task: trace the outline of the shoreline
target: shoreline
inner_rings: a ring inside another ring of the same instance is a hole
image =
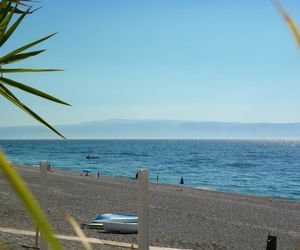
[[[230,191],[226,191],[217,189],[212,187],[198,186],[197,187],[191,186],[185,184],[181,185],[182,184],[176,184],[160,182],[156,182],[152,180],[149,179],[149,183],[159,185],[174,186],[174,188],[189,188],[199,190],[203,190],[215,192],[228,194],[246,196],[248,197],[263,198],[281,200],[285,201],[298,202],[300,203],[300,199],[296,199],[283,197],[271,196],[261,194],[245,193]],[[64,172],[77,175],[81,173],[82,173],[82,171],[73,169],[62,168],[53,166],[55,171],[64,173]],[[105,178],[114,178],[128,180],[137,180],[133,177],[123,176],[118,176],[106,175],[100,174],[100,177]],[[22,166],[39,168],[39,165],[13,163],[16,167],[20,167]],[[97,177],[97,175],[96,170],[94,173],[92,170],[90,174],[89,172],[89,176],[96,177]]]
[[[282,143],[278,142],[242,142],[234,140],[214,142],[194,140],[185,141],[177,140],[177,142],[164,140],[151,142],[142,140],[117,142],[112,140],[106,141],[93,140],[67,141],[31,141],[26,142],[14,141],[1,142],[8,157],[14,162],[32,164],[38,164],[41,160],[45,159],[56,167],[67,170],[75,170],[80,171],[85,170],[100,171],[101,174],[114,176],[118,175],[131,178],[135,176],[137,169],[144,167],[149,168],[151,181],[155,183],[157,174],[160,182],[179,185],[181,176],[183,176],[186,186],[214,189],[220,191],[237,193],[249,195],[271,197],[292,200],[300,200],[300,188],[298,178],[298,163],[300,144],[291,142]],[[86,159],[88,155],[100,157],[97,159]]]
[[[156,246],[196,249],[210,249],[213,242],[217,242],[217,249],[265,249],[267,237],[269,233],[278,237],[277,242],[278,249],[295,249],[296,242],[300,243],[300,202],[296,201],[223,192],[176,185],[150,182],[149,186],[150,244]],[[135,179],[106,176],[81,176],[77,172],[56,169],[48,174],[49,218],[58,234],[74,235],[73,231],[63,218],[59,207],[62,206],[73,215],[79,224],[89,222],[99,214],[106,213],[136,213],[136,204],[137,192]],[[6,198],[0,200],[0,209],[1,227],[35,230],[22,206],[8,186],[7,182],[0,175],[0,196]],[[37,198],[39,193],[39,171],[38,167],[22,166],[15,166]],[[136,235],[128,235],[100,233],[94,230],[84,230],[88,237],[132,243],[137,243]],[[75,245],[70,248],[65,249],[82,249]],[[4,235],[0,234],[0,239]]]

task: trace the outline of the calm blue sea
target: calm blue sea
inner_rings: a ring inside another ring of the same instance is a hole
[[[120,176],[133,178],[138,168],[146,168],[150,170],[150,179],[155,182],[158,174],[159,181],[165,183],[178,184],[182,176],[186,186],[257,195],[291,199],[300,201],[300,141],[228,140],[0,140],[0,146],[12,162],[20,163],[37,164],[42,160],[47,160],[57,168],[75,171],[89,170],[95,173],[99,171],[101,175]],[[100,156],[96,159],[86,159],[87,155]]]

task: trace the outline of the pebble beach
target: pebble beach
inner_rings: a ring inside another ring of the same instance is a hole
[[[185,249],[211,249],[214,242],[217,249],[239,250],[244,249],[266,249],[268,233],[277,237],[277,250],[294,250],[300,242],[300,202],[263,197],[250,196],[191,188],[183,186],[170,185],[158,183],[149,183],[149,208],[150,222],[149,237],[151,246]],[[75,236],[73,230],[63,216],[62,208],[70,213],[79,224],[88,223],[101,213],[137,213],[137,180],[105,176],[98,177],[94,174],[83,176],[76,172],[56,170],[48,173],[48,216],[57,234]],[[0,174],[0,228],[5,228],[35,231],[35,226],[28,216],[22,204],[11,189],[4,177]],[[90,238],[137,244],[137,234],[114,234],[92,229],[84,229],[84,233]],[[39,168],[31,166],[15,166],[37,199],[39,198]],[[20,245],[34,246],[34,237],[20,234],[7,233],[3,229],[0,233],[0,241],[6,241],[16,249],[25,249]],[[62,240],[65,249],[83,249],[80,243],[73,241]],[[107,245],[93,244],[93,249],[124,249]]]

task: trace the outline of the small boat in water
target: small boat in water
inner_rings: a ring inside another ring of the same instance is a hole
[[[100,157],[98,156],[89,155],[85,157],[87,158],[85,159],[96,159]]]
[[[136,222],[121,222],[112,220],[110,221],[103,221],[103,227],[105,232],[111,232],[128,233],[137,233],[138,229],[138,223]]]

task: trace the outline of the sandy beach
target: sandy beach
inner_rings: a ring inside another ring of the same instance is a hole
[[[219,249],[265,249],[268,234],[277,236],[277,249],[284,250],[295,249],[296,243],[300,244],[300,202],[261,197],[248,196],[207,190],[203,190],[171,185],[151,183],[149,187],[150,231],[150,245],[155,246],[190,249],[211,249],[211,245],[214,241]],[[59,207],[62,207],[73,215],[78,223],[88,223],[99,214],[106,213],[137,213],[137,184],[135,180],[103,176],[99,178],[95,175],[81,176],[77,173],[56,170],[48,173],[48,190],[49,218],[55,229],[57,234],[68,235],[74,235],[73,230],[65,220]],[[35,227],[28,217],[21,203],[17,198],[2,175],[0,175],[0,227],[35,231]],[[85,229],[84,231],[88,237],[137,244],[137,234],[117,234],[105,233],[95,230]],[[22,166],[16,166],[19,171],[36,197],[39,197],[39,171],[38,167]],[[10,241],[16,248],[24,249],[19,244],[34,246],[34,237],[9,233],[0,231],[0,240]],[[72,241],[62,241],[66,249],[82,249],[80,243]],[[97,244],[93,244],[94,249],[117,249],[112,247]]]

